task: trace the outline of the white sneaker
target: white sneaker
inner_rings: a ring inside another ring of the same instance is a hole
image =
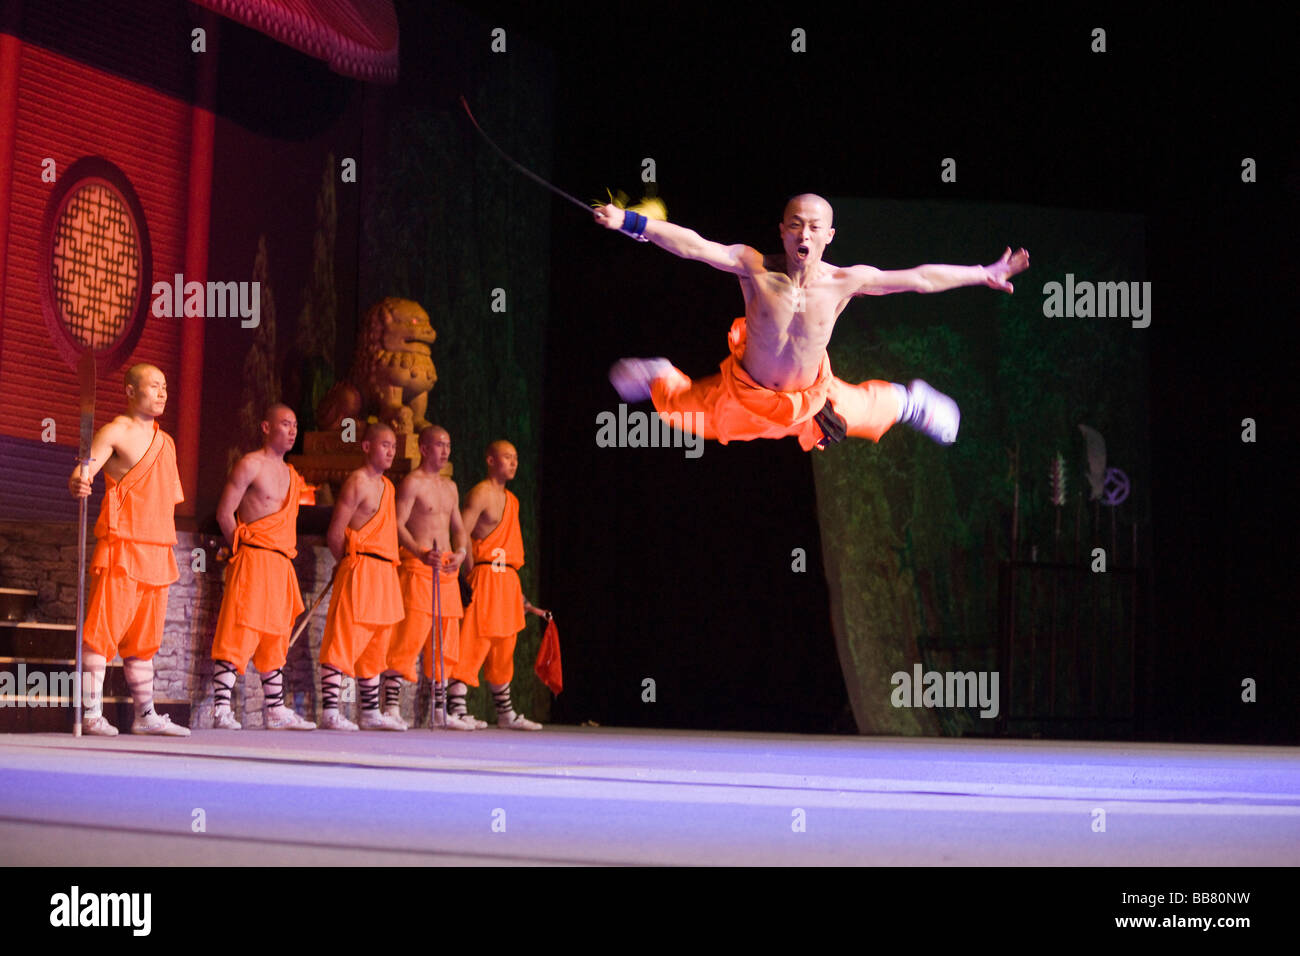
[[[82,731],[83,735],[112,737],[119,735],[118,729],[108,722],[102,714],[91,717],[83,717],[82,724]]]
[[[498,727],[505,729],[536,731],[543,729],[541,724],[527,719],[521,713],[515,713],[512,718],[508,718],[504,715],[499,715],[498,720]]]
[[[656,379],[666,375],[674,368],[666,358],[659,357],[647,359],[625,358],[620,360],[611,367],[609,374],[610,381],[624,402],[637,402],[649,399],[651,395],[651,383]]]
[[[136,717],[133,722],[131,730],[132,734],[139,734],[184,737],[191,736],[190,728],[173,723],[168,715],[155,712]]]
[[[377,710],[362,710],[359,720],[359,729],[366,730],[403,731],[407,728],[401,720],[395,721]]]
[[[444,714],[434,711],[433,729],[446,729],[462,731],[473,731],[478,729],[472,717],[468,715],[458,715],[448,712]],[[442,721],[445,715],[445,723]]]
[[[229,708],[222,707],[214,711],[213,724],[213,729],[232,730],[241,730],[242,726],[233,715],[233,711]]]
[[[321,730],[352,731],[357,731],[359,726],[344,716],[336,709],[324,709],[321,714],[319,726]]]
[[[456,716],[461,720],[472,725],[473,729],[480,730],[485,729],[490,725],[486,722],[469,713],[454,715],[449,714],[449,716]]]
[[[960,420],[960,411],[955,401],[950,397],[938,391],[922,380],[916,379],[909,383],[908,389],[910,400],[918,406],[920,412],[910,426],[941,445],[951,445],[956,441]]]
[[[410,729],[401,716],[400,710],[399,706],[394,705],[382,709],[383,716],[401,725],[402,730]]]
[[[264,709],[264,727],[268,730],[286,730],[307,731],[316,730],[316,724],[306,720],[299,715],[292,709],[284,705]]]

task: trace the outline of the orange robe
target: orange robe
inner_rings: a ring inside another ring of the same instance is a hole
[[[284,666],[293,622],[305,609],[292,561],[296,554],[296,525],[303,479],[290,464],[290,481],[287,495],[279,510],[250,523],[237,519],[232,558],[225,571],[225,590],[212,649],[212,659],[230,662],[243,675],[250,656],[261,675]]]
[[[517,571],[524,563],[524,550],[519,521],[519,502],[507,488],[505,506],[501,521],[484,539],[472,541],[474,565],[470,578],[474,596],[465,615],[461,635],[459,660],[451,671],[453,679],[478,687],[478,673],[481,666],[485,679],[494,684],[509,683],[513,676],[513,656],[518,632],[526,625],[522,588]]]
[[[795,436],[805,452],[816,446],[825,435],[813,418],[829,400],[834,411],[847,422],[847,435],[878,440],[897,421],[900,410],[897,392],[890,383],[873,379],[854,386],[833,376],[827,354],[823,354],[816,381],[805,389],[785,392],[772,391],[755,381],[742,366],[746,340],[746,319],[742,317],[735,319],[728,336],[730,354],[720,365],[720,373],[694,382],[677,368],[651,383],[651,398],[662,419],[681,429],[724,444],[732,441]]]
[[[105,492],[94,531],[97,541],[90,565],[92,580],[83,637],[84,645],[111,661],[115,655],[151,660],[161,646],[166,612],[168,586],[179,577],[173,549],[177,541],[174,519],[174,505],[184,499],[177,468],[174,442],[154,421],[154,437],[142,458],[118,482],[105,472]]]
[[[386,667],[387,652],[394,624],[404,618],[401,589],[397,573],[398,545],[394,485],[383,476],[379,510],[359,529],[345,528],[345,554],[336,572],[320,657],[320,664],[328,664],[350,676],[367,679],[380,675]]]
[[[401,563],[398,570],[406,616],[395,628],[388,655],[388,669],[395,671],[410,682],[418,678],[416,666],[422,647],[425,651],[424,672],[431,680],[434,676],[433,659],[435,652],[433,644],[434,609],[433,596],[433,569],[418,556],[405,548],[400,548]],[[439,597],[441,620],[441,649],[444,674],[449,675],[460,654],[460,619],[464,616],[457,573],[439,573]],[[444,567],[453,560],[452,552],[443,552]]]

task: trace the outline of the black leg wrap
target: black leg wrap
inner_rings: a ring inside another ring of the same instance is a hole
[[[844,440],[847,433],[847,423],[833,408],[832,403],[828,400],[820,411],[815,414],[814,420],[823,432],[823,437],[817,444],[817,448],[824,448]]]

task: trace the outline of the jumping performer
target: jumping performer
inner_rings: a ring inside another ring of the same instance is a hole
[[[284,704],[283,667],[286,661],[291,628],[304,607],[292,562],[296,554],[296,528],[302,478],[283,458],[295,443],[297,432],[296,414],[287,405],[275,403],[266,410],[261,426],[263,447],[241,458],[229,475],[217,508],[217,520],[233,552],[225,573],[225,590],[212,648],[214,667],[214,729],[241,729],[231,709],[231,694],[237,675],[243,675],[250,657],[261,676],[264,698],[264,726],[269,730],[313,730],[317,727]]]
[[[388,425],[372,424],[366,430],[362,444],[366,464],[352,472],[342,485],[327,534],[327,544],[338,562],[320,656],[322,698],[321,729],[357,731],[359,725],[342,716],[338,708],[342,675],[355,676],[360,696],[360,729],[405,731],[405,724],[385,716],[379,709],[380,676],[387,667],[387,655],[393,626],[405,616],[397,571],[398,543],[394,486],[384,474],[394,460],[397,436]]]
[[[517,450],[507,441],[494,441],[487,449],[488,478],[472,487],[461,513],[463,525],[470,533],[473,548],[463,566],[473,588],[473,598],[466,611],[461,635],[459,660],[450,671],[453,681],[448,689],[450,712],[463,717],[467,714],[465,699],[468,685],[478,686],[478,675],[481,667],[495,702],[498,727],[520,730],[540,730],[543,726],[514,711],[509,691],[514,672],[513,656],[519,631],[526,625],[525,611],[547,618],[550,612],[532,605],[523,594],[517,570],[524,565],[524,551],[519,519],[519,500],[505,486],[516,475],[518,464]],[[480,729],[488,724],[469,716]]]
[[[906,424],[945,446],[955,442],[961,417],[955,401],[918,379],[906,386],[877,380],[851,385],[832,376],[826,349],[837,319],[853,296],[914,292],[936,292],[978,284],[1013,293],[1010,278],[1028,268],[1028,252],[1007,248],[1000,260],[988,266],[924,265],[900,271],[884,271],[865,265],[838,267],[822,261],[822,254],[834,236],[831,207],[823,197],[805,193],[788,201],[779,230],[784,252],[767,256],[743,244],[727,246],[704,239],[692,230],[606,205],[595,210],[595,221],[609,229],[620,229],[677,255],[737,275],[745,298],[746,315],[733,321],[729,336],[730,355],[720,364],[720,373],[694,382],[664,358],[619,360],[610,371],[611,382],[625,402],[651,400],[663,417],[672,415],[699,435],[722,442],[795,436],[804,450],[823,449],[849,435],[878,441],[894,423]]]
[[[143,363],[132,366],[124,376],[127,410],[94,434],[86,478],[79,465],[69,478],[69,492],[75,497],[89,496],[95,475],[101,470],[105,473],[105,492],[94,532],[97,540],[90,567],[92,581],[83,633],[83,734],[115,737],[119,732],[102,714],[102,692],[107,662],[120,652],[135,711],[131,733],[189,737],[191,731],[153,709],[154,657],[162,643],[169,585],[180,577],[172,548],[177,542],[174,518],[175,504],[184,500],[173,441],[155,421],[165,410],[167,395],[166,378],[159,368]]]
[[[419,433],[420,465],[403,479],[397,490],[396,515],[401,562],[399,572],[406,617],[396,627],[388,654],[388,667],[383,676],[383,711],[386,717],[400,721],[399,697],[402,680],[417,681],[417,660],[424,647],[424,671],[433,685],[436,722],[444,718],[447,729],[475,730],[476,723],[437,706],[445,702],[447,678],[460,656],[460,620],[464,615],[458,583],[459,568],[466,557],[466,536],[460,513],[458,489],[453,481],[438,474],[450,459],[451,443],[448,431],[433,424]],[[439,648],[433,643],[434,612],[433,589],[437,567],[441,628]],[[441,652],[441,672],[435,675],[435,656]]]

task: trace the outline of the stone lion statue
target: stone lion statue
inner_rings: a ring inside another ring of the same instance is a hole
[[[379,421],[391,424],[399,434],[417,432],[430,424],[425,416],[429,393],[438,379],[430,350],[437,336],[424,309],[414,301],[389,296],[374,304],[364,316],[348,381],[334,386],[323,400],[317,411],[318,428],[333,429],[346,417],[355,417],[368,408],[373,408]]]

